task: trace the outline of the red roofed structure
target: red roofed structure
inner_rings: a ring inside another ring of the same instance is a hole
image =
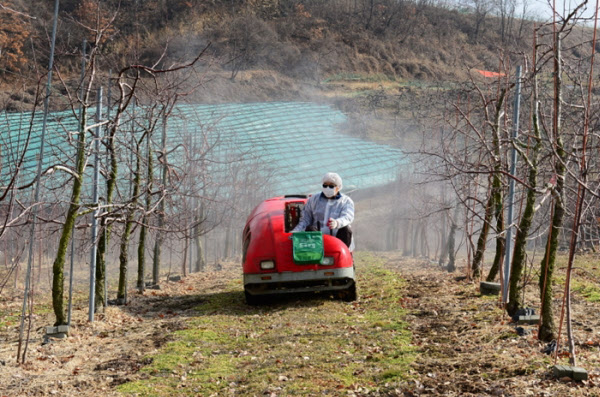
[[[482,70],[474,69],[478,72],[485,77],[503,77],[506,75],[503,73],[494,72],[490,71]]]

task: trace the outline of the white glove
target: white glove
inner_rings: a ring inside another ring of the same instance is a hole
[[[332,230],[338,228],[338,223],[335,219],[331,218],[329,218],[327,225],[330,230]]]

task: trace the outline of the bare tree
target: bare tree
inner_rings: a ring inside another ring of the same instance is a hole
[[[64,310],[64,267],[67,249],[76,219],[79,215],[79,210],[81,206],[80,201],[82,189],[88,149],[86,143],[86,136],[90,131],[98,126],[102,122],[96,121],[99,124],[87,125],[88,115],[88,109],[90,105],[90,98],[95,81],[96,73],[96,65],[98,50],[98,46],[94,46],[90,54],[90,59],[87,73],[88,77],[86,86],[83,91],[83,97],[80,99],[82,108],[81,116],[79,122],[79,129],[77,133],[77,143],[75,165],[73,171],[73,182],[69,207],[65,218],[59,243],[53,266],[53,282],[52,293],[53,307],[56,319],[55,325],[61,325],[66,324],[66,320]],[[99,31],[98,40],[101,32]]]

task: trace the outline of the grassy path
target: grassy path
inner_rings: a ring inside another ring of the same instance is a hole
[[[186,320],[185,328],[174,333],[173,340],[164,345],[153,359],[153,363],[142,369],[143,379],[120,386],[120,391],[148,396],[181,395],[342,395],[362,394],[385,389],[406,378],[410,364],[414,359],[413,348],[409,345],[411,336],[403,320],[405,313],[400,304],[403,298],[404,283],[397,273],[384,268],[381,259],[369,254],[357,255],[356,266],[358,275],[359,298],[357,302],[347,303],[329,298],[309,296],[297,297],[258,307],[245,306],[240,281],[229,282],[213,293],[204,295],[201,302],[194,309],[195,314]]]

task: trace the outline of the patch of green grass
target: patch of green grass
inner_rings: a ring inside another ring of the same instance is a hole
[[[573,270],[571,278],[571,291],[579,294],[590,302],[600,302],[600,287],[597,285],[600,278],[600,270],[598,267],[598,256],[593,254],[584,254],[575,256],[573,266]],[[563,288],[566,279],[564,272],[566,268],[568,259],[566,255],[557,256],[557,267],[559,270],[554,282],[555,288]]]
[[[174,332],[175,340],[165,345],[157,355],[153,356],[153,363],[141,370],[149,377],[146,379],[121,385],[118,389],[124,393],[131,393],[144,396],[185,395],[193,395],[216,392],[222,388],[222,381],[233,376],[241,358],[231,356],[230,352],[214,349],[220,346],[230,346],[233,342],[226,334],[205,328],[206,329],[191,329]]]
[[[592,302],[600,302],[600,287],[596,284],[574,280],[572,282],[572,290],[582,295],[587,301]]]
[[[189,362],[189,359],[194,351],[194,349],[187,344],[181,341],[169,343],[163,350],[161,354],[155,357],[152,370],[153,373],[160,372],[171,372],[177,365],[177,364]]]
[[[219,292],[205,296],[201,304],[196,308],[197,316],[187,320],[187,329],[174,333],[172,342],[165,344],[153,358],[153,363],[142,370],[147,378],[118,386],[121,392],[145,396],[178,395],[260,395],[270,392],[283,395],[301,394],[328,395],[344,394],[357,385],[371,387],[405,379],[416,352],[410,344],[411,335],[404,320],[405,312],[399,305],[405,283],[397,273],[384,268],[382,259],[375,255],[358,253],[355,258],[357,272],[359,301],[347,303],[324,296],[315,297],[305,296],[256,307],[246,306],[239,285],[232,283]]]
[[[497,302],[498,301],[498,297],[499,296],[495,295],[478,294],[474,296],[476,296],[482,300],[485,301],[493,302]]]
[[[9,327],[14,325],[18,323],[20,319],[20,315],[15,314],[11,314],[3,312],[0,311],[0,327]]]
[[[42,315],[53,314],[54,312],[54,310],[51,304],[37,304],[35,307],[35,313],[38,315]]]
[[[393,380],[394,379],[403,378],[405,374],[401,371],[397,370],[388,370],[383,372],[380,376],[381,379],[385,381]]]

